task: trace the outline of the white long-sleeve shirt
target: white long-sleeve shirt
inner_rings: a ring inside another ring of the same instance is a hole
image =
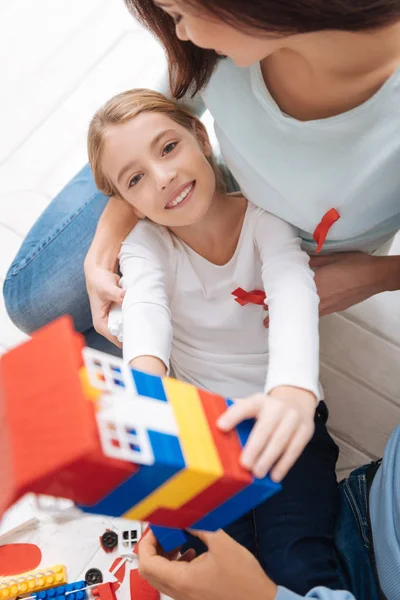
[[[269,391],[279,385],[292,385],[310,390],[319,398],[318,382],[319,360],[318,313],[319,300],[307,254],[301,250],[298,234],[291,225],[249,203],[247,208],[239,241],[233,257],[225,266],[218,266],[207,261],[166,229],[147,220],[139,222],[124,241],[119,258],[123,286],[127,291],[123,302],[122,317],[124,359],[128,362],[137,357],[147,355],[155,356],[172,368],[177,378],[225,396],[239,397],[262,391]],[[270,320],[269,331],[262,325],[266,314],[263,306],[254,304],[240,305],[231,293],[238,288],[248,291],[265,290]],[[116,334],[120,317],[116,311],[111,314],[110,329]]]
[[[246,68],[239,68],[229,59],[222,59],[206,87],[193,101],[185,99],[185,103],[198,114],[207,107],[214,119],[215,131],[226,163],[239,184],[243,193],[252,203],[298,227],[306,251],[316,250],[313,233],[325,214],[332,208],[336,208],[341,217],[330,227],[322,252],[357,250],[371,252],[378,249],[396,233],[400,226],[400,67],[370,99],[358,107],[333,117],[303,122],[289,116],[281,111],[267,89],[258,63]],[[168,94],[167,79],[161,79],[156,87]]]

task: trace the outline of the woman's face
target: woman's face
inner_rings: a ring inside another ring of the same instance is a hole
[[[260,30],[255,30],[251,33],[245,33],[218,19],[192,7],[187,8],[182,0],[154,0],[154,3],[174,19],[177,37],[183,41],[190,41],[198,47],[215,50],[219,54],[227,56],[239,67],[246,67],[260,61],[284,46],[287,37],[278,36],[271,34],[261,34]]]
[[[183,127],[164,114],[155,112],[141,114],[126,123],[109,127],[106,135],[102,159],[103,171],[122,197],[132,205],[139,217],[147,217],[158,224],[170,227],[188,226],[200,221],[209,210],[215,190],[215,176],[212,168],[206,157],[211,155],[211,148],[208,139],[199,140],[193,132]]]

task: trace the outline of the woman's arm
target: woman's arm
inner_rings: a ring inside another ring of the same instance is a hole
[[[320,315],[322,316],[344,310],[367,299],[372,296],[387,291],[395,291],[400,289],[400,256],[377,256],[357,252],[337,253],[331,255],[311,257],[310,265],[316,269],[315,278],[320,298]]]
[[[85,260],[84,269],[94,328],[99,333],[120,347],[118,340],[108,332],[108,316],[112,302],[120,304],[123,298],[123,293],[118,284],[120,279],[117,273],[118,257],[122,242],[138,221],[129,203],[115,197],[111,197],[100,218],[94,238]]]
[[[257,560],[251,553],[221,530],[215,533],[195,532],[208,548],[207,552],[198,558],[194,558],[190,550],[183,558],[176,560],[163,554],[152,532],[147,533],[139,545],[139,569],[142,576],[155,588],[176,600],[245,600],[249,599],[256,600],[355,600],[353,595],[345,591],[335,591],[320,587],[312,590],[304,597],[276,585],[264,572]]]

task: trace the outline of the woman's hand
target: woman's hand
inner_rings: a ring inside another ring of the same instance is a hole
[[[112,196],[109,200],[99,220],[94,238],[85,260],[84,265],[86,284],[94,326],[95,330],[113,343],[120,347],[121,345],[116,338],[109,333],[108,326],[108,317],[111,305],[114,301],[121,305],[124,293],[118,286],[120,278],[117,274],[118,258],[122,242],[137,223],[137,219],[130,204],[118,197]]]
[[[116,337],[111,335],[108,328],[108,317],[112,303],[116,303],[121,304],[125,293],[118,285],[120,278],[117,274],[105,268],[85,262],[85,271],[86,281],[93,321],[93,325],[96,331],[103,336],[119,347],[123,347]]]
[[[277,593],[277,587],[265,574],[255,557],[221,530],[215,533],[192,532],[206,544],[208,551],[195,559],[192,550],[177,560],[166,556],[160,548],[152,532],[150,530],[141,540],[139,546],[139,570],[142,577],[161,592],[166,594],[175,600],[241,600],[245,599],[258,600],[274,600]]]
[[[246,419],[257,419],[241,456],[241,464],[251,470],[255,477],[261,478],[270,472],[271,479],[275,481],[281,481],[296,461],[311,438],[314,432],[314,419],[316,407],[316,399],[313,393],[306,390],[289,386],[281,386],[274,389],[269,395],[263,394],[255,394],[247,398],[236,401],[218,420],[218,426],[225,431],[229,431]]]
[[[358,252],[350,252],[348,253],[340,253],[324,256],[313,256],[310,260],[310,265],[315,271],[315,280],[320,298],[320,304],[319,308],[321,316],[344,310],[376,294],[386,291],[393,291],[400,288],[400,256],[375,256]]]

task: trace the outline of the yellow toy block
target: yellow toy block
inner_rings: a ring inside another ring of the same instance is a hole
[[[146,498],[124,514],[124,518],[139,520],[146,520],[146,517],[159,508],[177,509],[184,505],[223,476],[223,468],[196,388],[186,383],[170,378],[165,378],[163,382],[168,401],[172,406],[178,426],[179,437],[186,464],[186,468],[175,475]]]
[[[101,389],[94,387],[90,381],[89,375],[86,367],[82,367],[79,371],[79,376],[82,384],[82,388],[85,395],[88,399],[96,404],[104,392]]]
[[[58,565],[44,569],[39,569],[27,572],[16,576],[4,578],[0,578],[0,600],[9,600],[23,594],[29,594],[55,587],[67,583],[67,574],[65,565]]]

